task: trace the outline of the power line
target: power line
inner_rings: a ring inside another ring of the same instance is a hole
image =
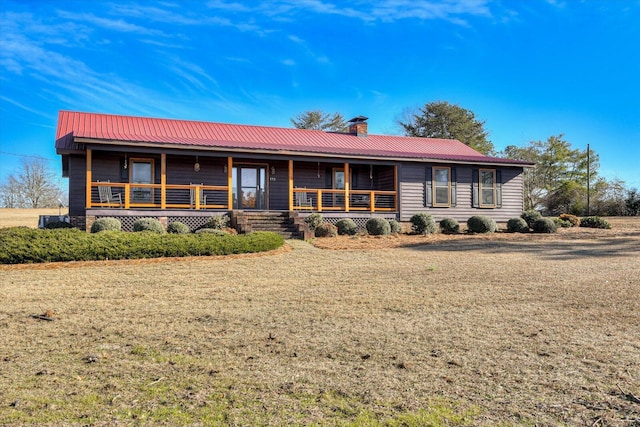
[[[3,151],[0,151],[0,154],[7,155],[18,156],[16,157],[31,158],[43,160],[52,161],[55,159],[53,159],[40,156],[32,155],[25,155],[16,153],[12,153]]]

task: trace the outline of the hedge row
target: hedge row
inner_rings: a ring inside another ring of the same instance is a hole
[[[161,234],[148,232],[134,233],[107,231],[91,234],[75,229],[64,229],[42,230],[22,227],[0,229],[0,263],[5,264],[38,263],[44,262],[130,259],[168,257],[223,255],[259,252],[276,249],[284,244],[284,238],[278,234],[270,232],[256,232],[244,235],[220,235],[207,233],[197,234]]]

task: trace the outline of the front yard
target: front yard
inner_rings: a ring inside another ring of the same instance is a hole
[[[564,230],[556,235],[536,235],[418,236],[317,239],[312,243],[350,250],[324,250],[305,242],[291,241],[289,249],[262,255],[0,266],[0,425],[131,425],[164,423],[174,425],[497,425],[598,425],[627,426],[640,423],[640,357],[640,225],[637,220],[613,224],[613,230]],[[50,314],[55,321],[33,319],[32,314]]]

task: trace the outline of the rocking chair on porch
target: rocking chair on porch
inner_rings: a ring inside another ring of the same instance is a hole
[[[98,186],[98,191],[99,199],[101,204],[106,204],[108,208],[114,207],[113,205],[117,204],[121,209],[123,206],[122,197],[122,193],[112,193],[112,186]],[[108,179],[107,182],[111,182]]]
[[[298,207],[303,207],[312,208],[313,206],[313,200],[312,198],[307,196],[307,192],[305,191],[303,192],[296,192],[295,195],[295,205]]]
[[[190,188],[190,203],[193,208],[195,208],[196,202],[196,188],[191,187],[193,188]],[[199,192],[200,206],[206,206],[207,202],[207,196],[202,188]],[[197,185],[199,184],[196,184],[190,183],[191,186]],[[204,185],[201,182],[200,186]]]

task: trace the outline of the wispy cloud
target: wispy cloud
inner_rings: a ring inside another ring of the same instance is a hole
[[[208,3],[208,7],[229,12],[258,13],[273,17],[290,18],[304,14],[308,16],[313,14],[326,15],[333,15],[356,19],[369,23],[382,22],[386,23],[409,19],[420,20],[445,20],[458,25],[467,25],[467,17],[475,16],[492,17],[489,0],[434,0],[426,1],[404,0],[384,0],[376,2],[357,0],[350,2],[348,8],[330,1],[320,0],[284,0],[255,3],[251,6],[217,0]]]
[[[45,118],[49,118],[51,116],[48,114],[33,108],[24,105],[14,100],[4,96],[0,96],[0,100],[4,101],[17,107],[24,110],[40,116]]]
[[[87,23],[113,31],[128,33],[134,33],[143,35],[158,36],[168,36],[160,31],[128,22],[122,19],[112,19],[100,17],[90,13],[76,13],[60,10],[57,14],[62,18],[73,21],[77,21]]]

